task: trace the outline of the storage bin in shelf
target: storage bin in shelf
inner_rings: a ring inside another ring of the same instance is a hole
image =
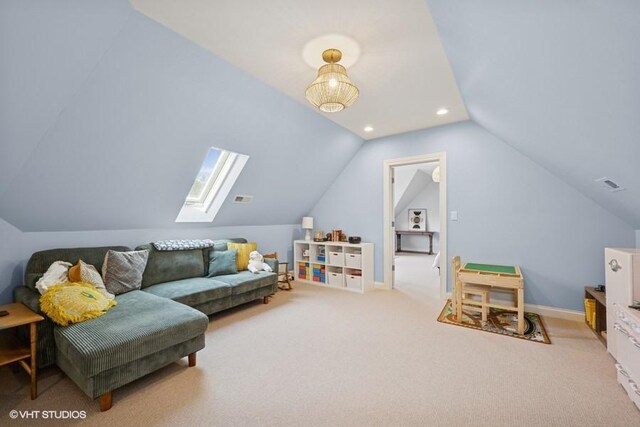
[[[363,286],[362,271],[358,269],[344,268],[345,287],[354,290],[362,290]]]
[[[327,282],[328,286],[340,287],[344,287],[344,276],[343,272],[341,268],[332,267],[328,267],[326,274]]]
[[[328,263],[329,265],[343,267],[345,262],[344,253],[341,251],[329,250],[329,259]]]
[[[362,267],[362,255],[359,253],[345,253],[345,266],[350,268],[361,269]]]

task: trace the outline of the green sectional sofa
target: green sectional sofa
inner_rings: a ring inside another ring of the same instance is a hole
[[[209,250],[226,250],[228,242],[245,243],[246,239],[225,239],[215,241],[214,248],[176,251],[158,251],[150,244],[139,246],[135,250],[149,250],[149,257],[142,281],[142,288],[116,296],[117,305],[98,318],[67,326],[56,325],[41,312],[36,282],[54,261],[65,261],[75,263],[80,259],[100,270],[107,250],[126,251],[131,250],[124,246],[46,250],[34,253],[27,264],[24,285],[14,289],[15,302],[21,302],[46,317],[44,321],[37,326],[38,368],[56,364],[92,399],[99,398],[102,411],[111,408],[111,392],[117,388],[184,357],[189,356],[189,366],[195,365],[195,353],[205,347],[204,334],[208,326],[208,315],[257,299],[267,303],[268,297],[277,291],[277,274],[265,272],[255,274],[245,271],[229,275],[208,277]],[[277,260],[267,260],[276,272]],[[23,329],[19,332],[26,340],[28,332]]]

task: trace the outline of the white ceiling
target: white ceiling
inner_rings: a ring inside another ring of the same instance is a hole
[[[325,0],[321,1],[279,0],[262,1],[254,0],[130,0],[136,9],[305,105],[315,110],[304,97],[305,88],[315,77],[317,72],[304,61],[303,48],[312,39],[328,34],[344,35],[356,41],[360,48],[360,57],[347,71],[360,90],[360,97],[353,106],[342,112],[330,114],[317,112],[366,139],[370,139],[468,119],[467,113],[425,0]],[[439,117],[434,112],[445,106],[450,113]],[[375,129],[368,133],[363,130],[366,125]]]

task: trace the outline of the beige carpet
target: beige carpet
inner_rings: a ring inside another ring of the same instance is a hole
[[[613,360],[584,324],[544,318],[553,345],[542,345],[444,324],[435,321],[443,303],[422,287],[400,282],[398,291],[373,291],[364,295],[300,285],[292,292],[279,292],[270,305],[251,304],[212,317],[207,336],[207,347],[198,354],[198,367],[187,368],[185,359],[114,392],[114,408],[103,414],[75,385],[55,368],[41,372],[39,399],[30,402],[26,375],[0,367],[0,426],[27,425],[56,425],[55,421],[9,420],[9,410],[87,410],[86,421],[63,421],[59,425],[124,426],[202,426],[261,426],[280,425],[303,426],[473,426],[640,426],[640,414],[616,382]]]

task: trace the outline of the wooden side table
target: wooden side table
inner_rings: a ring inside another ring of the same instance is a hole
[[[38,322],[44,320],[44,318],[20,303],[0,305],[0,311],[7,310],[9,314],[0,318],[0,331],[26,325],[30,325],[30,347],[26,347],[20,344],[15,335],[8,333],[3,333],[0,337],[0,366],[6,365],[17,361],[31,377],[31,400],[37,398],[37,380],[36,373],[37,335],[36,326]],[[26,359],[31,359],[27,365]]]

